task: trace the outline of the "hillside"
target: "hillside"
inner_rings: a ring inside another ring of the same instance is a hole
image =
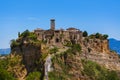
[[[16,39],[11,40],[11,53],[3,59],[0,59],[0,70],[4,72],[0,72],[0,79],[5,80],[10,78],[12,80],[63,80],[120,80],[120,60],[117,54],[109,49],[109,46],[108,35],[104,34],[97,33],[88,35],[87,31],[80,31],[79,29],[73,28],[69,28],[65,30],[61,29],[56,31],[55,26],[54,19],[52,19],[51,22],[51,28],[48,30],[39,29],[35,29],[34,32],[30,32],[29,30],[25,30],[25,31],[21,33],[19,31],[18,36],[18,38]],[[1,73],[5,72],[4,73],[4,74]]]

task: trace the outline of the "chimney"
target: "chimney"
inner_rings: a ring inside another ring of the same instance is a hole
[[[55,30],[55,19],[51,19],[50,21],[51,21],[50,25],[51,23],[51,30]]]

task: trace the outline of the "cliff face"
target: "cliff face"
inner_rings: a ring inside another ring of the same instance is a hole
[[[19,46],[12,49],[12,53],[22,54],[23,60],[23,62],[28,72],[28,73],[34,71],[35,69],[39,70],[40,68],[39,69],[40,65],[41,64],[38,64],[40,60],[41,56],[41,46],[37,46],[30,44],[25,44],[23,45],[19,47]]]
[[[26,68],[24,64],[22,64],[22,58],[23,60],[22,56],[14,54],[9,54],[11,55],[7,57],[8,62],[7,67],[8,67],[7,70],[9,72],[12,74],[13,74],[14,78],[17,78],[17,80],[24,80],[25,76],[26,78],[27,72]]]
[[[85,72],[84,72],[86,61],[91,61],[96,62],[102,66],[110,70],[120,71],[120,64],[119,59],[117,54],[113,52],[110,52],[109,47],[108,40],[103,38],[101,34],[99,38],[94,35],[93,38],[88,37],[90,36],[82,37],[77,36],[76,37],[75,32],[73,36],[69,35],[67,35],[69,39],[70,40],[64,40],[64,42],[60,41],[59,39],[60,37],[56,35],[58,34],[61,35],[57,32],[55,36],[49,37],[49,35],[48,35],[49,38],[44,36],[45,38],[45,40],[40,40],[38,34],[29,32],[27,31],[28,32],[24,32],[24,36],[22,33],[20,36],[14,43],[15,44],[11,46],[11,53],[15,53],[16,55],[20,55],[22,58],[22,62],[20,63],[24,64],[27,72],[26,76],[31,72],[38,71],[42,73],[42,78],[40,79],[43,79],[44,75],[44,64],[46,60],[45,59],[50,56],[49,55],[53,54],[52,57],[53,57],[52,61],[52,65],[53,71],[49,74],[53,74],[54,75],[49,75],[50,79],[51,80],[53,76],[56,77],[55,80],[57,80],[57,76],[58,77],[60,77],[66,80],[73,80],[71,79],[79,80],[83,79],[84,80],[97,80],[93,78],[92,78]],[[48,40],[52,38],[53,40],[54,38],[54,43],[52,43]],[[102,74],[101,71],[100,71],[95,67],[95,71],[98,70],[99,74]],[[65,37],[64,35],[63,35],[61,39]],[[96,63],[95,62],[95,66],[98,66]],[[99,76],[97,74],[93,76]],[[82,61],[84,62],[85,59],[85,63],[82,63]],[[90,66],[92,66],[91,63]],[[103,70],[105,69],[103,68],[102,68]],[[108,71],[107,71],[108,73],[110,72]],[[73,29],[72,31],[74,31]],[[56,39],[57,36],[57,40]],[[116,80],[118,80],[117,78]],[[75,30],[76,32],[76,29]],[[47,38],[47,41],[46,39]],[[59,75],[61,76],[58,76]],[[103,78],[103,75],[102,76]]]
[[[106,59],[108,58],[108,54],[103,55],[105,56],[102,56],[100,52],[100,54],[92,54],[86,53],[89,54],[84,56],[83,57],[84,53],[75,52],[77,53],[75,54],[70,51],[67,51],[65,52],[61,54],[57,54],[53,57],[52,61],[53,65],[52,63],[53,70],[50,72],[49,73],[49,79],[52,80],[62,80],[60,79],[65,80],[111,80],[109,79],[114,80],[120,80],[117,75],[116,72],[112,71],[113,70],[119,70],[119,66],[116,67],[116,64],[112,63],[117,61],[114,61],[117,59]],[[101,62],[103,63],[100,63]],[[109,64],[111,65],[108,65]],[[111,66],[112,65],[114,66]]]
[[[108,40],[92,39],[87,38],[83,38],[82,41],[81,46],[82,44],[83,49],[83,53],[96,53],[94,52],[103,53],[110,53],[109,47]]]
[[[82,53],[80,57],[83,59],[91,60],[96,62],[100,64],[101,65],[102,65],[111,70],[115,70],[118,71],[116,70],[120,71],[120,64],[119,60],[120,60],[118,56],[115,52],[111,52],[109,48],[109,41],[107,40],[93,39],[83,38],[81,46],[82,46]]]

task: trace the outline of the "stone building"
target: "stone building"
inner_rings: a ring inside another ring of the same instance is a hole
[[[68,41],[72,43],[79,43],[82,38],[82,31],[78,30],[80,29],[72,28],[72,27],[65,30],[62,29],[58,30],[55,29],[55,21],[56,20],[52,19],[50,21],[50,29],[48,30],[39,29],[39,28],[33,31],[37,34],[38,38],[38,40],[45,41],[47,44],[56,45],[60,44],[58,45],[66,43],[66,41]]]

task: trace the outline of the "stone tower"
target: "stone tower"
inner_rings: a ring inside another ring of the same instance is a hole
[[[55,30],[55,19],[51,19],[51,24],[50,22],[51,26],[51,30]]]

